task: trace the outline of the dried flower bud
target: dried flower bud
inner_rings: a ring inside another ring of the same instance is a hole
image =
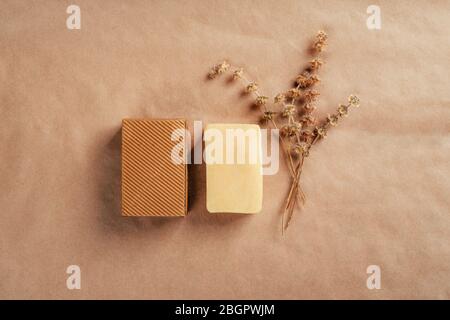
[[[300,98],[301,94],[301,91],[300,90],[296,88],[293,88],[289,90],[288,91],[286,94],[288,97],[293,98],[295,99]]]
[[[243,68],[238,68],[240,69],[235,69],[237,70],[233,71],[233,80],[237,80],[242,78],[243,74]]]
[[[317,58],[314,59],[310,61],[312,71],[313,70],[317,70],[323,65],[323,61],[321,59]]]
[[[314,125],[316,122],[316,118],[309,114],[306,114],[308,115],[304,115],[301,119],[301,122],[304,124],[309,126],[310,125]]]
[[[305,143],[302,143],[298,144],[294,144],[291,148],[291,153],[294,155],[299,155],[308,156],[309,154],[309,146]]]
[[[328,38],[328,35],[322,30],[318,31],[318,32],[316,36],[317,41],[321,42],[325,42]]]
[[[330,125],[335,126],[337,125],[339,118],[337,115],[328,115],[327,117],[327,121]]]
[[[266,111],[265,113],[264,111],[263,117],[263,121],[268,121],[273,119],[273,117],[276,113],[277,112],[270,111]]]
[[[314,105],[310,103],[306,103],[304,106],[305,112],[308,113],[312,113],[315,109],[316,111],[316,106],[314,106]]]
[[[309,78],[310,82],[310,85],[314,85],[319,82],[320,82],[320,78],[316,75],[311,75],[310,80]]]
[[[337,110],[339,115],[342,116],[347,116],[348,114],[348,110],[349,106],[340,104]]]
[[[246,92],[249,93],[254,92],[258,90],[258,86],[257,83],[253,82],[251,83],[249,83],[246,88]]]
[[[298,87],[305,88],[311,86],[319,82],[320,82],[320,80],[318,76],[314,74],[312,74],[308,72],[304,72],[296,78],[296,83],[300,86]]]
[[[300,132],[302,128],[302,127],[301,123],[295,122],[289,125],[286,125],[281,128],[280,133],[285,136],[294,136]]]
[[[228,70],[230,66],[230,65],[227,61],[223,61],[222,63],[217,66],[217,74],[221,74]]]
[[[316,127],[314,133],[315,135],[320,137],[321,138],[325,138],[327,134],[327,132],[325,128],[321,127]]]
[[[260,106],[262,106],[266,104],[268,100],[268,97],[266,96],[258,96],[256,99],[256,104]]]
[[[217,75],[217,72],[215,68],[213,69],[211,69],[208,74],[208,76],[210,79],[214,79]]]
[[[348,99],[350,105],[354,107],[359,107],[360,101],[360,99],[355,95],[350,95]]]
[[[326,45],[326,41],[328,37],[328,35],[323,31],[319,31],[316,36],[316,40],[313,46],[316,51],[321,52]]]
[[[294,123],[288,126],[288,132],[289,136],[293,136],[300,132],[302,128],[302,124],[297,122],[294,122]]]
[[[306,88],[310,83],[310,73],[308,72],[303,72],[301,75],[297,76],[296,81],[297,84],[302,88]]]
[[[295,110],[295,106],[292,104],[288,104],[284,106],[282,115],[286,117],[286,116],[290,116],[294,114]]]
[[[274,103],[281,103],[285,101],[285,95],[282,93],[277,94],[274,98]]]
[[[320,94],[318,91],[314,90],[307,90],[306,92],[305,90],[304,96],[307,103],[309,103],[315,101]]]

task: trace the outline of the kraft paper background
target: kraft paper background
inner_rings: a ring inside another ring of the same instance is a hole
[[[66,29],[67,7],[72,1],[8,1],[0,2],[0,116],[0,299],[51,298],[242,299],[311,299],[450,298],[450,184],[449,1],[301,1],[173,1],[75,1],[81,7],[81,30]],[[285,237],[280,236],[280,211],[288,189],[288,175],[283,159],[279,174],[265,177],[263,211],[258,215],[209,214],[205,207],[205,167],[198,165],[191,168],[189,217],[177,219],[120,217],[120,129],[122,117],[187,118],[192,129],[192,121],[256,123],[258,114],[249,108],[249,100],[240,96],[241,88],[224,80],[206,81],[209,68],[224,58],[246,69],[250,77],[261,83],[261,91],[271,96],[290,87],[293,80],[309,59],[307,49],[319,28],[329,32],[329,43],[321,75],[319,115],[331,112],[353,92],[359,95],[363,103],[316,147],[303,168],[303,185],[308,204],[296,215]],[[66,289],[66,268],[70,265],[81,266],[81,290]],[[369,30],[366,26],[368,5],[381,6],[382,30]],[[366,285],[368,265],[381,266],[381,290],[368,290]]]

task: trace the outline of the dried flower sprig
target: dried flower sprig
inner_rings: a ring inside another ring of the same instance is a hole
[[[323,61],[321,59],[317,58],[314,59],[310,61],[310,66],[311,70],[317,70],[323,65]]]
[[[358,107],[360,102],[358,97],[351,95],[346,105],[342,104],[338,106],[336,113],[327,116],[320,126],[313,114],[316,109],[315,103],[320,95],[319,91],[312,88],[320,82],[317,72],[324,64],[320,56],[327,44],[328,36],[324,31],[319,31],[312,46],[315,55],[309,63],[309,67],[296,78],[296,86],[284,92],[276,94],[271,104],[268,96],[259,94],[257,83],[249,80],[245,77],[243,68],[237,68],[232,71],[232,79],[243,83],[246,93],[254,95],[256,105],[261,108],[262,115],[261,120],[266,123],[271,123],[273,127],[280,130],[280,141],[286,157],[288,166],[291,176],[291,187],[288,194],[282,218],[282,231],[288,227],[297,204],[305,202],[305,196],[300,185],[300,181],[304,160],[309,156],[311,147],[326,136],[330,128],[337,125],[342,117],[347,117],[350,107]],[[214,78],[230,70],[230,65],[226,60],[210,69],[209,77]],[[268,108],[269,104],[282,109],[279,113]]]

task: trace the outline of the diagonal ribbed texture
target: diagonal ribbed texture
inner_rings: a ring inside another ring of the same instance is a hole
[[[174,147],[179,146],[179,142],[170,140],[172,133],[178,129],[186,129],[186,120],[154,120],[124,119],[122,123],[122,215],[127,216],[185,216],[187,211],[187,168],[185,163],[177,164],[172,161],[171,154]]]

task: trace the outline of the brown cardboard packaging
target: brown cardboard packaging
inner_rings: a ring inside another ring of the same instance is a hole
[[[184,155],[185,149],[184,141],[186,124],[185,120],[160,120],[124,119],[122,123],[122,216],[185,216],[187,212],[187,167],[183,157],[172,158],[172,155]],[[177,137],[184,137],[179,141]],[[171,136],[175,133],[174,140]]]

